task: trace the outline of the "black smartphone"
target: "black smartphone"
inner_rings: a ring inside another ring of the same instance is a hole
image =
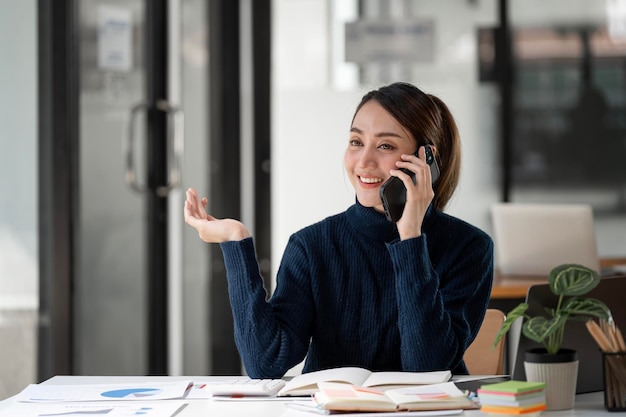
[[[380,195],[386,216],[389,221],[397,222],[402,215],[406,201],[406,189],[402,180],[397,177],[391,177],[380,187]],[[430,145],[425,145],[425,152],[426,162],[430,167],[432,184],[438,179],[440,174],[439,168]],[[415,183],[415,175],[412,171],[403,168],[401,170],[411,176],[413,183]],[[414,154],[418,156],[418,150]]]

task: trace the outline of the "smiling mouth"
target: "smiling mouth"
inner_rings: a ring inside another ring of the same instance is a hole
[[[380,178],[364,177],[359,177],[360,181],[366,184],[376,184],[384,182],[382,181],[384,180]]]

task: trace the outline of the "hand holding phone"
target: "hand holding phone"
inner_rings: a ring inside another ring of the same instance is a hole
[[[380,188],[380,195],[386,216],[389,221],[396,222],[401,218],[406,201],[406,189],[401,179],[392,175]],[[440,173],[438,165],[435,159],[433,151],[430,145],[425,145],[425,151],[426,163],[429,165],[431,173],[431,182],[434,183],[439,177]],[[410,176],[415,185],[415,173],[405,168],[400,169]],[[418,156],[419,148],[413,155]]]

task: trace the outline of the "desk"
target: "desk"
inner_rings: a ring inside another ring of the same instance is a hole
[[[494,279],[490,298],[493,300],[506,300],[510,299],[517,300],[521,300],[525,299],[529,287],[536,284],[544,284],[548,282],[548,277],[526,276],[506,276],[496,272],[494,275]]]
[[[283,401],[258,401],[234,402],[203,400],[189,400],[188,405],[179,412],[176,417],[206,416],[251,417],[314,417],[318,414],[299,412],[285,407]],[[92,376],[56,376],[42,383],[62,385],[122,383],[156,381],[192,380],[202,380],[224,378],[230,377],[161,377],[139,376],[104,376],[100,377]],[[543,412],[542,417],[602,417],[615,416],[615,413],[607,412],[603,404],[603,396],[601,392],[577,395],[575,408],[571,410],[554,412]],[[488,415],[478,410],[467,410],[460,416],[471,417],[483,417]],[[0,402],[0,411],[10,403],[11,398]]]
[[[494,274],[494,279],[491,294],[491,300],[508,300],[512,299],[521,301],[525,299],[528,288],[532,285],[547,283],[547,277],[527,276],[511,276],[503,275],[496,271]],[[615,268],[616,272],[621,271],[622,267],[626,266],[626,258],[602,258],[600,261],[601,270],[606,271]]]

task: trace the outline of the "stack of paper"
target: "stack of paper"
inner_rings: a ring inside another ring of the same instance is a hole
[[[477,391],[481,406],[481,411],[496,415],[522,415],[525,417],[535,417],[540,415],[541,411],[546,410],[545,393],[545,388],[546,384],[543,382],[532,382],[511,380],[505,382],[483,385]]]
[[[184,399],[192,385],[191,381],[173,381],[171,382],[159,382],[123,384],[48,385],[44,384],[32,384],[13,397],[13,401],[6,407],[0,410],[0,417],[29,417],[79,415],[134,416],[140,415],[146,417],[173,417],[186,403]]]

